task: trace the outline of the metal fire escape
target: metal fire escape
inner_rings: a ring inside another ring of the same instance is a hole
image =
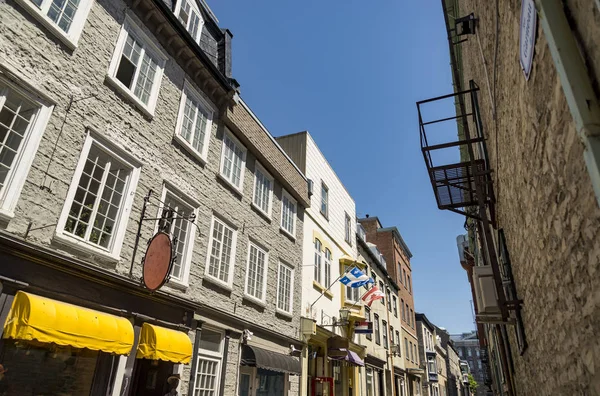
[[[462,81],[460,44],[466,41],[470,34],[474,34],[477,21],[472,14],[465,17],[454,19],[450,26],[448,13],[444,12],[447,27],[454,86],[454,93],[417,102],[421,148],[438,207],[443,210],[448,210],[472,218],[471,225],[476,227],[479,237],[484,265],[491,267],[497,297],[498,317],[484,319],[486,323],[512,323],[510,310],[519,310],[521,302],[505,292],[505,279],[501,270],[495,242],[492,233],[496,224],[495,213],[495,198],[493,186],[493,170],[489,161],[478,99],[479,87],[473,80],[469,81],[467,89],[463,89]],[[442,0],[446,12],[446,2]]]

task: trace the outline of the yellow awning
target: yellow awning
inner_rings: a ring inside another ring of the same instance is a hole
[[[134,338],[134,333],[132,325],[127,319],[39,296],[20,291],[16,294],[4,328],[3,338],[8,338],[46,343],[52,343],[63,346],[71,346],[77,348],[84,348],[122,355],[128,355],[132,349]]]
[[[192,354],[192,346],[191,341],[186,333],[146,323],[143,323],[137,351],[136,358],[144,358],[154,360],[160,360],[186,364],[190,362]]]
[[[339,260],[340,264],[348,266],[352,266],[355,264],[355,260],[351,257],[347,255],[343,255]]]

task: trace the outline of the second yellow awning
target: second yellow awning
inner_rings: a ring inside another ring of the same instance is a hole
[[[187,334],[183,332],[166,328],[160,326],[143,323],[138,346],[136,357],[145,359],[169,361],[175,363],[186,364],[190,362],[192,354],[192,346],[191,341]]]
[[[46,343],[54,343],[58,345],[85,348],[123,355],[128,355],[132,349],[134,338],[134,333],[132,325],[127,319],[109,314],[58,301],[25,292],[19,290],[16,294],[7,319],[4,326],[3,338],[8,338]]]

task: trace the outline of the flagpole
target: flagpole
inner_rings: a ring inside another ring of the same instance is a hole
[[[312,317],[312,309],[313,307],[317,302],[326,292],[330,290],[333,285],[337,282],[353,268],[351,267],[352,268],[348,268],[335,280],[324,290],[323,291],[319,297],[312,303],[310,307],[311,315]]]

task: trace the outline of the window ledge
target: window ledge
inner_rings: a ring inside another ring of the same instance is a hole
[[[247,300],[252,303],[262,307],[266,307],[266,302],[257,298],[246,293],[244,293],[243,298],[243,299]]]
[[[265,218],[268,222],[271,222],[271,215],[266,212],[257,205],[253,201],[251,205],[254,208],[258,211],[261,216]]]
[[[280,226],[280,231],[287,235],[289,237],[294,241],[296,241],[296,239],[295,235],[294,235],[288,231],[282,226]]]
[[[331,291],[326,289],[323,285],[318,282],[314,280],[313,281],[313,288],[324,294],[328,299],[332,300],[333,298],[333,294]]]
[[[186,292],[190,285],[186,282],[181,281],[174,279],[169,279],[165,286],[167,286],[173,289],[175,289]]]
[[[133,105],[141,111],[146,118],[152,120],[154,116],[153,110],[151,110],[136,97],[131,93],[131,91],[115,78],[108,74],[107,73],[106,79],[119,93],[126,97],[129,101],[133,102]]]
[[[75,249],[83,253],[90,254],[94,256],[99,257],[112,263],[117,263],[121,260],[120,255],[116,254],[113,254],[109,252],[93,246],[89,243],[79,239],[59,232],[56,232],[53,238],[56,242]]]
[[[0,221],[8,222],[12,220],[13,219],[15,215],[13,211],[9,211],[4,209],[0,209]]]
[[[244,195],[243,190],[243,184],[242,182],[242,186],[238,187],[236,186],[230,181],[219,171],[217,175],[219,179],[220,179],[225,183],[238,194],[241,199]]]
[[[293,317],[292,313],[285,311],[279,308],[276,308],[276,313],[282,316],[292,319]]]
[[[220,280],[210,275],[206,274],[205,273],[204,280],[205,280],[225,290],[230,292],[233,290],[232,285],[231,285]]]
[[[205,166],[207,162],[206,157],[204,156],[194,148],[182,137],[176,132],[174,136],[174,140],[178,143],[191,155],[198,161],[200,162],[202,166]]]
[[[63,31],[53,22],[48,18],[41,13],[41,12],[34,4],[27,0],[16,0],[16,2],[28,12],[32,16],[46,28],[54,35],[65,45],[72,51],[76,49],[77,47],[79,37],[75,38],[71,37]]]

